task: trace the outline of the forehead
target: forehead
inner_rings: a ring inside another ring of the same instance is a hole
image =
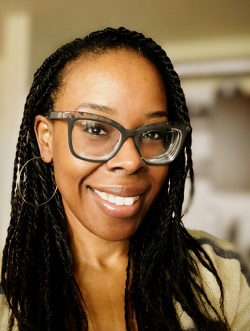
[[[155,76],[162,81],[160,73],[154,64],[143,55],[131,49],[122,48],[120,49],[113,49],[107,50],[101,53],[94,53],[88,52],[83,54],[83,55],[67,64],[60,75],[62,80],[62,85],[66,85],[70,76],[74,75],[74,77],[77,77],[77,74],[82,76],[80,72],[90,73],[90,71],[93,75],[95,71],[100,73],[105,71],[106,74],[110,72],[112,75],[121,73],[122,71],[132,75],[134,70],[139,71],[146,77]]]
[[[158,70],[155,65],[142,55],[131,50],[123,49],[116,50],[110,50],[100,54],[89,53],[84,55],[68,64],[64,70],[61,77],[61,86],[55,102],[55,108],[63,110],[75,110],[81,103],[88,102],[93,102],[115,108],[121,108],[121,103],[129,108],[134,107],[145,108],[145,103],[156,109],[166,109],[166,94],[165,87]]]

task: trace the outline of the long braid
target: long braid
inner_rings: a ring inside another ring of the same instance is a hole
[[[20,323],[20,330],[39,329],[54,330],[63,326],[64,321],[59,322],[64,313],[63,309],[68,309],[70,305],[64,306],[60,304],[61,297],[66,297],[73,302],[77,302],[75,310],[81,313],[76,293],[76,287],[71,272],[72,259],[69,250],[68,239],[66,235],[65,222],[61,200],[59,193],[43,208],[39,208],[24,204],[16,189],[17,174],[28,159],[39,155],[38,148],[33,130],[34,117],[40,113],[44,113],[52,107],[51,93],[55,90],[57,84],[56,73],[67,59],[63,59],[63,52],[58,52],[47,61],[35,75],[34,81],[27,99],[22,123],[20,129],[14,168],[14,176],[12,192],[12,211],[10,225],[4,253],[2,278],[5,291],[13,313]],[[27,165],[20,179],[20,188],[25,199],[35,205],[46,200],[48,192],[52,192],[55,186],[52,165],[47,165],[40,161],[32,162],[32,168],[29,172]],[[72,324],[70,317],[68,322],[69,329],[78,329],[82,322]],[[19,306],[21,311],[19,315]]]
[[[59,192],[42,208],[35,208],[29,205],[24,205],[21,198],[18,194],[16,185],[18,174],[23,165],[30,159],[40,155],[33,128],[34,119],[36,115],[45,113],[53,108],[53,101],[63,83],[63,74],[68,64],[87,53],[101,54],[109,50],[121,48],[128,48],[146,57],[157,67],[166,87],[169,112],[169,120],[189,124],[189,117],[184,95],[177,75],[170,60],[160,46],[149,38],[145,38],[142,34],[122,28],[116,29],[108,29],[92,33],[84,39],[78,39],[63,46],[48,58],[34,76],[34,81],[26,101],[23,119],[20,130],[14,167],[11,220],[3,257],[2,279],[5,292],[14,317],[18,320],[20,330],[87,330],[88,326],[86,316],[81,307],[78,290],[72,271],[72,258],[61,197]],[[193,188],[193,173],[191,149],[191,133],[187,138],[182,152],[170,166],[169,177],[164,184],[158,197],[148,212],[139,229],[132,239],[130,244],[125,297],[125,313],[127,329],[132,330],[135,315],[139,330],[154,329],[181,330],[175,306],[177,300],[193,320],[198,330],[216,329],[210,318],[201,311],[200,306],[201,302],[205,302],[213,308],[203,288],[196,280],[198,273],[195,260],[192,254],[215,276],[223,295],[221,282],[211,261],[205,252],[184,228],[181,220],[186,176],[190,176],[191,188]],[[20,179],[20,184],[25,198],[35,204],[45,201],[49,192],[53,192],[55,185],[52,164],[48,165],[37,159],[32,169],[23,173]],[[214,311],[217,317],[220,330],[227,330],[226,322],[220,319],[219,312]]]

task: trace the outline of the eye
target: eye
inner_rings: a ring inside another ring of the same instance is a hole
[[[89,133],[91,135],[95,136],[106,135],[107,133],[107,132],[103,126],[98,123],[94,123],[82,122],[82,130],[85,132]]]
[[[150,131],[149,131],[142,134],[142,139],[153,140],[157,140],[162,139],[162,135],[161,132],[154,130]]]

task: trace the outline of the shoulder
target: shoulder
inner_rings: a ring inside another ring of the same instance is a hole
[[[0,280],[0,330],[4,330],[2,331],[8,330],[8,325],[10,314],[10,312],[7,301],[3,291],[1,279]],[[1,275],[2,265],[2,254],[0,254],[0,273]]]
[[[1,290],[0,297],[0,330],[6,330],[8,329],[9,311],[7,303],[4,295],[2,291]]]
[[[189,231],[190,235],[199,242],[213,263],[222,282],[224,293],[224,307],[227,318],[233,331],[241,331],[250,330],[250,276],[249,267],[244,260],[239,252],[234,247],[231,243],[219,239],[203,231]],[[220,298],[218,288],[214,278],[210,272],[202,266],[198,265],[204,286],[206,287],[208,294],[212,301],[220,302]]]
[[[209,246],[215,250],[218,254],[218,255],[222,254],[223,255],[227,252],[232,252],[228,255],[236,254],[234,246],[230,243],[226,241],[220,239],[204,231],[194,230],[188,230],[189,234],[195,239],[203,246]]]
[[[219,271],[227,266],[231,268],[234,266],[236,270],[241,272],[246,279],[247,283],[250,284],[250,274],[249,267],[239,251],[230,243],[226,241],[220,239],[206,232],[202,231],[192,230],[188,230],[189,234],[201,245],[208,255]]]

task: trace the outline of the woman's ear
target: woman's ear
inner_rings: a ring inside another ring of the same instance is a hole
[[[49,119],[41,115],[37,115],[35,118],[34,129],[36,136],[40,152],[40,154],[44,162],[48,163],[52,162],[53,158],[52,145],[53,147],[53,138],[52,140],[53,134],[53,128],[52,124]]]

